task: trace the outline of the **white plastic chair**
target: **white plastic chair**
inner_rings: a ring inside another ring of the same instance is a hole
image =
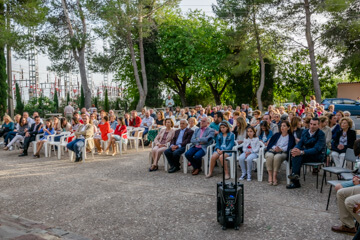
[[[237,170],[237,166],[236,162],[239,156],[240,156],[239,149],[240,147],[241,149],[243,145],[241,144],[239,145],[235,145],[232,150],[237,152],[235,153],[237,154],[233,154],[233,156],[229,157],[226,158],[227,161],[229,161],[230,176],[231,178],[235,178],[235,171]]]
[[[41,139],[39,138],[43,137],[44,134],[42,132],[41,134],[37,134],[34,142],[33,140],[32,142],[34,155],[37,151],[37,146],[36,148],[37,142]]]
[[[85,161],[86,159],[86,148],[89,140],[93,140],[93,137],[91,137],[86,139],[85,138],[84,146],[82,150],[82,160]],[[73,151],[69,151],[69,153],[70,161],[74,161],[75,153]],[[91,149],[92,158],[94,161],[94,150],[95,152],[94,148]],[[74,139],[75,141],[75,138]]]
[[[117,150],[120,154],[121,156],[122,154],[122,152],[123,146],[126,151],[127,149],[127,145],[128,141],[127,137],[126,139],[123,139],[123,136],[127,136],[127,133],[125,133],[121,135],[121,137],[120,141],[117,141],[115,142]],[[124,143],[123,140],[126,140]]]
[[[143,151],[144,149],[143,135],[144,129],[142,128],[134,128],[134,129],[130,131],[128,136],[128,140],[130,144],[131,149],[132,147],[131,141],[132,142],[133,140],[137,153],[138,151],[138,146],[140,141],[142,143]],[[134,131],[134,136],[132,136],[132,134]]]
[[[211,147],[215,144],[212,144],[208,146],[205,154],[202,158],[203,162],[203,167],[205,176],[206,175],[208,175],[209,167],[209,156],[211,155],[210,150],[211,152]],[[183,160],[184,171],[185,175],[187,173],[188,161],[184,153]],[[193,145],[192,143],[188,143],[190,144],[187,144],[185,154]]]
[[[48,142],[45,144],[49,145],[47,147],[48,153],[48,157],[51,157],[51,148],[52,146],[56,146],[58,150],[58,159],[61,159],[61,156],[62,148],[66,147],[67,141],[67,137],[71,135],[71,132],[63,132],[57,135],[52,136],[48,138]],[[54,141],[55,137],[58,137],[61,136],[59,142]]]
[[[112,132],[107,134],[108,140],[105,141],[101,139],[100,142],[103,150],[107,149],[108,145],[109,146],[112,134],[114,133]]]

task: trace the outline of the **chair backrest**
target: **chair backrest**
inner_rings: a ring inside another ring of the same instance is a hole
[[[350,148],[347,148],[345,155],[345,160],[348,161],[352,162],[356,162],[356,157],[354,153],[354,150]]]

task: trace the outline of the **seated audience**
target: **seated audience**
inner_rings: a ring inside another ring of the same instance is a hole
[[[291,119],[290,128],[290,130],[295,139],[295,143],[297,143],[299,142],[302,135],[302,130],[303,132],[301,118],[296,116]]]
[[[244,180],[247,175],[247,181],[251,181],[251,175],[253,163],[253,160],[257,158],[260,148],[260,143],[259,139],[256,135],[256,131],[254,127],[250,126],[246,129],[247,133],[243,143],[242,153],[238,159],[240,167],[241,167],[242,174],[239,180]],[[247,169],[245,165],[245,164],[245,160],[247,163]]]
[[[38,116],[36,116],[34,120],[35,120],[35,123],[32,124],[28,131],[26,131],[23,146],[23,150],[22,154],[19,155],[19,157],[27,156],[28,155],[27,151],[29,146],[31,142],[36,140],[36,135],[40,133],[39,132],[41,129],[43,125],[41,124],[40,117]]]
[[[176,130],[172,139],[170,143],[170,146],[164,153],[170,166],[169,170],[168,171],[169,173],[173,173],[180,170],[180,159],[181,155],[185,152],[187,144],[191,142],[191,138],[194,132],[191,129],[187,128],[188,123],[186,119],[181,119],[180,122],[180,129]]]
[[[356,139],[356,132],[353,130],[351,130],[352,125],[352,121],[348,118],[345,117],[340,120],[339,124],[341,127],[341,129],[337,134],[333,142],[331,155],[336,167],[343,167],[344,160],[346,151],[346,149],[353,146]]]
[[[295,139],[293,135],[290,130],[290,125],[288,121],[283,121],[280,128],[280,132],[274,134],[271,138],[267,146],[266,151],[265,157],[266,161],[266,168],[268,172],[268,181],[269,185],[277,186],[278,184],[277,175],[280,169],[282,162],[288,158],[288,152],[294,147],[295,143]]]
[[[143,133],[143,137],[148,133],[152,126],[154,122],[154,119],[150,116],[150,112],[149,111],[145,111],[145,115],[143,119],[142,120],[140,127],[144,128],[145,129]]]
[[[126,136],[127,130],[124,119],[123,117],[119,117],[117,120],[118,123],[116,128],[114,132],[115,133],[111,135],[110,143],[105,151],[105,152],[109,152],[110,147],[112,147],[113,151],[112,156],[115,156],[117,152],[116,147],[116,141],[126,140],[127,138],[127,134]],[[124,142],[127,143],[127,142],[128,141]]]
[[[273,135],[273,133],[270,129],[269,123],[266,121],[262,121],[260,124],[259,130],[260,132],[259,136],[259,140],[264,143],[265,146],[267,146],[269,141]]]
[[[193,130],[194,131],[199,128],[197,126],[198,123],[196,119],[197,118],[192,117],[191,118],[190,117],[188,121],[189,125],[189,129]]]
[[[235,136],[235,140],[237,143],[238,144],[242,144],[246,136],[247,132],[246,133],[247,124],[244,118],[242,117],[240,117],[236,119],[236,127],[235,127],[233,132]]]
[[[220,129],[219,133],[216,137],[216,144],[215,148],[210,160],[209,172],[206,178],[209,178],[213,176],[213,171],[217,160],[219,159],[221,164],[224,168],[225,174],[225,179],[230,179],[230,178],[227,161],[225,160],[227,157],[231,157],[232,155],[231,153],[227,153],[223,154],[223,151],[230,150],[234,147],[235,143],[235,135],[231,132],[231,128],[227,121],[222,121],[220,124]]]
[[[103,152],[103,150],[101,146],[101,140],[106,141],[108,140],[108,134],[113,132],[111,128],[108,120],[108,116],[104,116],[101,121],[102,123],[103,124],[99,124],[98,127],[100,130],[101,134],[101,138],[94,138],[94,142],[96,149],[97,147],[98,153],[98,154],[102,154]],[[106,152],[107,154],[109,153],[107,152]]]
[[[47,136],[55,134],[55,130],[52,123],[51,119],[47,119],[45,122],[45,125],[40,129],[39,134],[44,133],[43,137],[36,143],[36,153],[32,156],[39,158],[40,158],[40,152],[42,148],[42,147],[47,141]]]
[[[325,157],[326,143],[325,134],[319,128],[319,118],[313,118],[310,122],[309,130],[304,130],[301,138],[298,144],[291,150],[292,160],[292,174],[288,176],[292,183],[286,187],[289,189],[299,188],[301,187],[299,179],[302,163],[309,162],[323,162]]]
[[[19,142],[23,142],[25,134],[28,131],[29,127],[29,126],[27,122],[27,118],[20,117],[20,122],[18,127],[16,130],[16,134],[14,138],[5,146],[4,150],[12,150],[13,146],[14,143]]]
[[[212,128],[209,128],[209,123],[210,125],[211,120],[205,117],[203,119],[202,117],[200,124],[200,128],[196,129],[191,139],[191,143],[195,145],[186,152],[185,155],[193,167],[192,175],[197,175],[202,171],[201,169],[202,161],[202,157],[206,154],[207,148],[210,144],[212,144],[214,138],[215,132]]]
[[[162,129],[159,133],[155,139],[153,148],[151,151],[152,160],[152,164],[150,168],[149,169],[150,172],[158,170],[158,162],[161,156],[167,148],[167,144],[172,140],[175,134],[175,132],[173,128],[174,124],[173,120],[169,118],[166,118],[165,123],[166,128]]]

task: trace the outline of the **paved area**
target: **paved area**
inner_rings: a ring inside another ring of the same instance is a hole
[[[279,186],[268,186],[266,182],[245,182],[245,222],[238,231],[230,229],[223,231],[216,220],[216,183],[221,180],[220,169],[217,169],[217,176],[207,180],[203,174],[196,176],[179,172],[171,174],[163,172],[163,164],[161,160],[159,171],[150,173],[147,170],[149,166],[148,159],[149,148],[137,153],[131,150],[121,156],[95,156],[95,160],[89,160],[83,163],[71,163],[66,154],[61,161],[53,158],[19,158],[16,151],[8,152],[0,150],[0,213],[2,217],[15,215],[66,231],[72,232],[89,239],[237,239],[352,239],[351,236],[330,232],[331,225],[339,224],[335,194],[332,194],[329,210],[325,212],[328,188],[321,195],[315,187],[316,178],[309,173],[303,188],[296,190],[285,190],[285,170],[280,173],[281,181]],[[0,236],[5,232],[0,225]]]

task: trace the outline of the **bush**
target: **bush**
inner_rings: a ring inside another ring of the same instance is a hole
[[[29,101],[25,106],[24,111],[28,112],[30,116],[35,112],[38,112],[40,116],[40,117],[44,118],[47,113],[54,113],[56,112],[54,104],[54,102],[47,97],[43,96],[39,97],[35,97],[29,100]],[[23,113],[18,113],[21,114]]]

